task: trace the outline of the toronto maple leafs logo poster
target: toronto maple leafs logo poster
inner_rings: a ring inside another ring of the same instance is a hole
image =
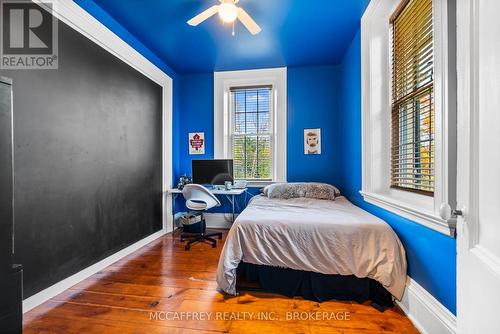
[[[189,154],[192,155],[196,155],[205,154],[205,145],[204,132],[197,132],[193,133],[189,133]]]

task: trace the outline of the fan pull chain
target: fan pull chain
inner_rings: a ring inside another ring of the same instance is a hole
[[[235,34],[235,23],[233,20],[232,27],[232,35],[234,38]]]

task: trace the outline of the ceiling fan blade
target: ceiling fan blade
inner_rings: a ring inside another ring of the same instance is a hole
[[[192,26],[196,26],[217,13],[219,8],[219,5],[214,5],[186,22]]]
[[[238,8],[238,18],[245,27],[249,30],[252,35],[254,35],[258,34],[261,30],[261,29],[257,23],[252,19],[246,11],[241,8]]]

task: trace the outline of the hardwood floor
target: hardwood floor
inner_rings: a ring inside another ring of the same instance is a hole
[[[187,253],[178,239],[168,235],[155,241],[27,313],[24,320],[24,333],[100,333],[211,333],[215,332],[246,333],[418,333],[407,317],[396,308],[381,313],[368,305],[333,301],[320,303],[265,293],[243,293],[236,297],[226,296],[216,291],[215,274],[222,245],[220,241],[214,250],[209,244],[196,244]]]

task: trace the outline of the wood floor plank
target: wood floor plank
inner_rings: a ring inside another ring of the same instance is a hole
[[[143,274],[139,272],[135,274],[129,274],[121,272],[98,272],[93,277],[103,280],[115,282],[140,284],[147,285],[165,286],[174,287],[193,288],[210,289],[214,289],[218,286],[214,280],[210,280],[190,279],[190,277],[180,278],[176,277],[143,275]]]
[[[115,307],[120,308],[151,311],[160,310],[175,310],[179,305],[179,300],[174,298],[163,298],[139,296],[124,295],[100,293],[96,292],[86,291],[67,290],[52,300],[54,300],[86,305],[93,305]]]
[[[179,288],[163,286],[146,285],[134,283],[125,283],[108,281],[93,277],[92,277],[72,287],[73,290],[86,290],[90,291],[129,295],[150,296],[167,297],[180,291],[185,290],[184,288]]]
[[[191,277],[199,279],[205,279],[214,281],[216,277],[216,273],[213,271],[198,271],[190,269],[191,270],[169,270],[159,267],[160,268],[141,267],[141,268],[126,266],[111,266],[101,271],[103,272],[115,272],[130,273],[134,274],[138,272],[142,274],[153,276],[157,276],[176,277],[180,278]]]
[[[98,320],[104,323],[111,323],[116,324],[123,323],[130,327],[133,324],[139,328],[144,324],[149,324],[160,327],[173,328],[185,328],[193,330],[206,330],[224,332],[228,331],[230,322],[231,321],[223,319],[219,320],[201,321],[191,318],[184,320],[171,320],[162,316],[155,318],[156,313],[152,310],[141,310],[95,305],[87,305],[69,302],[67,302],[51,309],[48,314],[53,316],[62,317],[68,319],[72,319],[76,322]],[[50,305],[52,301],[46,302]],[[164,310],[158,310],[160,313]]]
[[[47,316],[30,323],[30,327],[25,327],[24,334],[33,334],[37,333],[52,334],[57,334],[61,333],[70,334],[95,333],[104,334],[114,334],[116,333],[125,334],[206,334],[215,333],[211,331],[192,330],[185,328],[168,328],[146,324],[137,325],[123,322],[116,324],[105,322],[92,320],[86,321],[76,321],[73,319]]]
[[[92,333],[107,334],[115,333],[126,334],[154,334],[167,333],[171,334],[182,333],[190,334],[217,333],[221,331],[208,331],[191,329],[183,327],[173,327],[157,326],[151,323],[142,323],[139,325],[133,322],[123,321],[118,322],[100,319],[87,319],[77,318],[62,314],[47,314],[43,317],[29,321],[29,326],[25,326],[23,333],[44,333],[57,334],[61,333],[70,334]]]
[[[223,242],[228,234],[225,230],[223,241],[214,248],[207,244],[197,244],[187,253],[178,238],[173,238],[169,235],[154,241],[130,255],[106,268],[25,314],[24,321],[24,333],[60,334],[89,333],[109,334],[184,333],[192,334],[203,333],[342,333],[348,334],[361,333],[419,333],[406,316],[397,308],[387,310],[382,314],[368,304],[330,301],[322,303],[261,292],[243,292],[236,297],[219,293],[215,282],[216,270]],[[349,319],[330,318],[332,314],[349,314]],[[330,315],[319,319],[317,314]],[[204,314],[205,318],[199,319]]]

